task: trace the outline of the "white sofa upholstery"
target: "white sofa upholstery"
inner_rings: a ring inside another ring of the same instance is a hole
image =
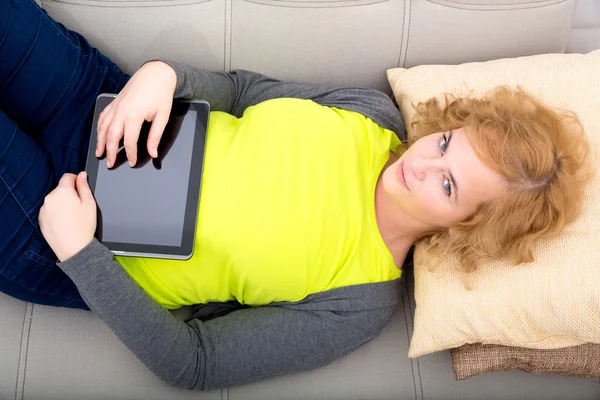
[[[145,60],[154,57],[169,57],[211,70],[250,69],[283,79],[317,83],[370,86],[390,93],[384,71],[389,67],[436,63],[454,63],[551,52],[582,52],[600,48],[600,1],[592,0],[55,0],[37,0],[53,17],[82,34],[130,73]],[[488,399],[600,399],[600,380],[510,372],[496,373],[457,382],[453,378],[449,351],[412,359],[407,358],[414,308],[411,273],[408,267],[399,310],[380,337],[341,360],[320,369],[245,386],[204,393],[170,388],[149,372],[92,313],[75,310],[59,309],[24,303],[0,294],[0,399],[30,400],[45,399],[210,399],[255,400],[278,399]],[[184,318],[190,310],[180,310],[175,313]]]
[[[600,1],[596,0],[578,0],[573,21],[572,29],[566,51],[572,53],[585,53],[600,48]]]

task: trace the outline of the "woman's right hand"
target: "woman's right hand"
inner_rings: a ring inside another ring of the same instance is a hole
[[[113,167],[119,148],[119,143],[122,138],[130,166],[135,166],[137,159],[137,143],[142,125],[144,121],[152,122],[148,137],[147,150],[151,157],[156,158],[159,143],[171,111],[177,79],[175,71],[167,64],[159,61],[153,61],[145,64],[135,73],[123,89],[111,103],[99,116],[96,152],[97,157],[101,157],[106,149],[107,168]]]

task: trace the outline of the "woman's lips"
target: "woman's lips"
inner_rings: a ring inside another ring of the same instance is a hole
[[[397,171],[398,179],[407,190],[410,191],[410,190],[406,182],[406,179],[404,167],[404,161],[402,161],[401,163],[400,161]]]

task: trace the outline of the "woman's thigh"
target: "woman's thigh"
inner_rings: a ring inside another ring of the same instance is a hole
[[[2,0],[0,4],[0,81],[0,110],[17,123],[20,128],[34,139],[46,154],[53,172],[59,177],[66,172],[79,172],[84,166],[84,154],[88,148],[92,112],[97,94],[105,92],[114,93],[120,91],[129,77],[99,51],[91,46],[81,35],[66,28],[52,19],[32,0]]]
[[[46,195],[54,185],[55,179],[47,163],[47,158],[31,137],[26,134],[4,113],[0,111],[0,291],[22,300],[40,304],[86,308],[74,284],[56,265],[56,258],[39,231],[38,213]]]
[[[55,22],[31,0],[0,0],[0,291],[29,302],[70,307],[86,308],[75,286],[55,264],[56,258],[40,233],[37,217],[45,196],[55,187],[58,180],[65,172],[77,173],[84,168],[94,102],[99,93],[118,93],[129,79],[117,66],[95,49],[80,35]]]

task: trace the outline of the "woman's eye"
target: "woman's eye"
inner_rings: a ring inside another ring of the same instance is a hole
[[[447,143],[447,139],[445,135],[446,134],[442,135],[442,139],[440,140],[439,145],[440,148],[443,156],[444,152],[445,154]]]
[[[451,196],[452,192],[452,186],[450,181],[448,178],[444,178],[443,183],[443,189],[446,194],[448,197]]]

